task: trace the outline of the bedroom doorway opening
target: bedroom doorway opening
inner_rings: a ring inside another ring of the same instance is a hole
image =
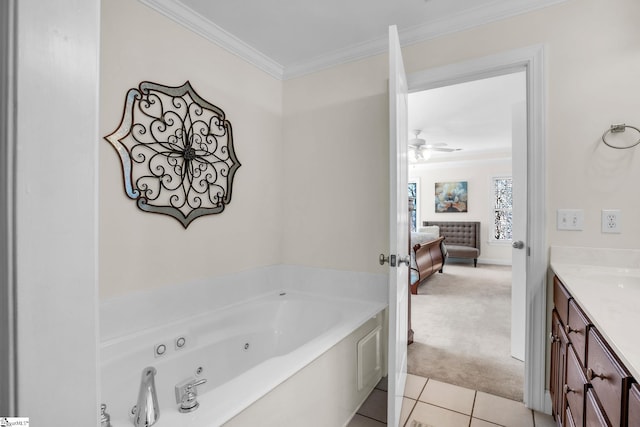
[[[506,69],[491,76],[481,75],[468,77],[463,80],[409,93],[409,130],[425,142],[420,152],[409,144],[409,179],[416,196],[415,231],[419,231],[423,221],[479,221],[481,225],[481,253],[476,269],[470,261],[448,259],[442,272],[426,278],[412,297],[412,324],[415,342],[409,348],[409,372],[520,401],[524,400],[526,253],[513,248],[511,243],[526,239],[527,229],[527,149],[527,70],[524,66]],[[444,183],[464,183],[468,201],[460,211],[440,212],[434,199],[436,188]]]

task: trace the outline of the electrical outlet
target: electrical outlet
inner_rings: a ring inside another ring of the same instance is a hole
[[[584,218],[584,211],[581,209],[557,209],[557,230],[583,230]]]
[[[621,233],[621,210],[602,210],[602,233]]]

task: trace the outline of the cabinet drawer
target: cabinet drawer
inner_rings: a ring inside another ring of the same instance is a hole
[[[569,338],[574,347],[579,360],[583,367],[585,366],[586,358],[586,346],[588,327],[591,323],[586,316],[572,298],[568,305],[568,319],[565,327]]]
[[[585,376],[581,365],[578,360],[574,350],[570,344],[567,350],[566,384],[564,388],[567,403],[571,410],[575,424],[578,426],[583,426],[584,406],[584,402],[587,380]]]
[[[628,425],[630,427],[635,427],[640,426],[640,387],[637,383],[632,385],[629,394],[629,402]]]
[[[586,394],[585,411],[585,427],[609,427],[610,425],[606,419],[593,393],[594,390],[588,389]]]
[[[561,282],[556,275],[554,278],[554,303],[555,307],[558,312],[560,319],[565,326],[568,321],[568,314],[569,300],[571,297],[569,293]]]
[[[626,421],[627,415],[625,411],[628,395],[629,386],[632,379],[630,373],[618,361],[616,357],[604,342],[602,338],[595,328],[591,328],[589,332],[587,362],[587,378],[590,382],[607,418],[613,426],[621,426],[626,425]]]

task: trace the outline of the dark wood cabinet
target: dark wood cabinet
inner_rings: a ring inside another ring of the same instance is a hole
[[[585,392],[587,388],[587,381],[581,364],[578,359],[573,347],[570,345],[567,352],[566,380],[564,390],[566,401],[571,411],[573,418],[573,423],[578,426],[583,426],[584,416]]]
[[[640,387],[637,383],[632,385],[629,393],[628,426],[633,427],[640,426]]]
[[[587,377],[608,419],[613,426],[626,426],[627,416],[626,410],[630,385],[633,379],[627,369],[622,365],[596,329],[592,329],[589,333],[587,371]]]
[[[569,301],[568,318],[565,329],[573,346],[581,365],[585,367],[586,359],[586,344],[588,329],[590,323],[586,316],[578,306],[573,299]]]
[[[563,328],[568,322],[568,317],[570,294],[566,289],[557,276],[554,279],[554,289],[553,293],[554,297],[554,306],[563,325]]]
[[[586,394],[585,411],[585,427],[609,427],[610,425],[599,405],[591,389],[588,389]]]
[[[629,371],[620,360],[604,338],[558,278],[554,277],[553,301],[554,305],[551,322],[551,375],[549,387],[552,400],[553,415],[558,426],[594,427],[599,426],[626,427],[640,427],[640,389]]]
[[[558,426],[564,426],[565,412],[566,407],[565,403],[564,388],[566,377],[566,359],[568,340],[557,311],[554,309],[552,316],[551,349],[551,371],[550,392],[552,400],[553,412],[554,417]]]
[[[569,427],[576,427],[576,425],[574,422],[573,416],[569,407],[567,405],[565,413],[563,420],[564,419],[565,421],[563,425]],[[580,427],[582,426],[577,426]]]
[[[574,404],[570,407],[567,403],[567,396],[574,394],[567,382],[568,378],[569,355],[575,350],[571,348],[571,343],[566,325],[568,324],[570,295],[557,277],[554,280],[553,296],[554,306],[552,317],[551,350],[551,367],[550,390],[553,415],[558,426],[576,425],[582,427],[583,423],[575,424],[576,415],[581,421],[584,406]],[[576,369],[572,369],[572,380]],[[584,393],[579,391],[580,395]]]

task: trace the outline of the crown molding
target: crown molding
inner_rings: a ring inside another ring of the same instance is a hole
[[[495,0],[492,4],[480,6],[443,18],[427,22],[423,24],[405,29],[399,34],[403,45],[409,45],[432,39],[454,33],[467,30],[544,8],[568,1],[566,0]]]
[[[428,21],[423,24],[398,31],[402,47],[433,39],[446,35],[470,29],[515,16],[568,1],[566,0],[521,0],[517,2],[512,0],[496,0],[492,4],[470,9],[455,15],[440,19]],[[388,39],[386,35],[384,37],[359,44],[354,45],[305,61],[285,67],[283,79],[288,79],[298,77],[342,64],[387,52],[388,48]]]
[[[338,65],[385,53],[388,49],[388,41],[386,36],[350,46],[297,63],[283,66],[186,6],[179,0],[139,0],[139,1],[212,42],[233,53],[274,77],[281,80],[296,78]],[[401,44],[405,46],[414,44],[457,32],[466,30],[564,2],[568,0],[496,0],[489,5],[480,6],[442,19],[428,21],[423,24],[406,29],[399,32]]]
[[[283,66],[252,47],[241,40],[183,4],[182,2],[174,0],[137,0],[190,30],[250,63],[275,78],[283,81],[284,71]]]

